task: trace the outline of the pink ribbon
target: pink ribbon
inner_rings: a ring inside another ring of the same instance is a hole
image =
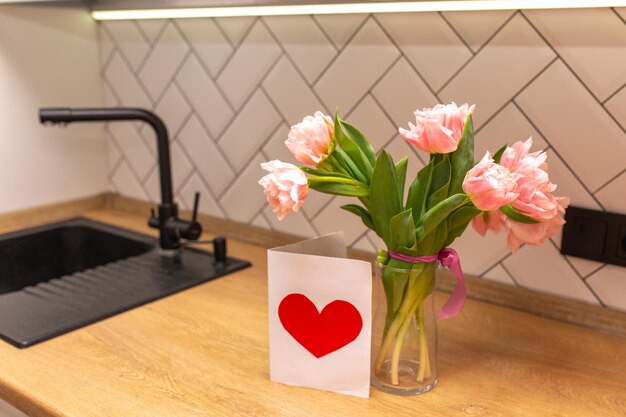
[[[432,255],[415,257],[392,251],[388,251],[389,256],[392,258],[412,263],[427,263],[439,260],[443,266],[447,268],[455,275],[457,282],[453,292],[442,308],[438,318],[443,320],[458,315],[461,311],[464,305],[467,295],[463,273],[461,268],[459,255],[453,248],[444,248],[436,255]]]

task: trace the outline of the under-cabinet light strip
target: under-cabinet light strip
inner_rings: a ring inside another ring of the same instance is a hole
[[[454,1],[428,1],[394,2],[332,4],[281,5],[269,6],[217,7],[131,10],[92,11],[93,18],[97,20],[129,20],[150,19],[216,17],[266,16],[364,13],[434,12],[439,11],[475,11],[498,10],[537,9],[581,8],[626,7],[626,0],[458,0]]]

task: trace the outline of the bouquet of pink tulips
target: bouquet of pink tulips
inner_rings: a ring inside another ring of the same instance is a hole
[[[377,154],[363,134],[336,114],[334,119],[318,112],[292,127],[285,143],[298,161],[307,166],[299,167],[276,160],[261,165],[269,173],[260,180],[268,201],[279,219],[299,209],[305,201],[310,189],[329,194],[355,197],[358,203],[340,207],[356,215],[383,240],[386,246],[379,251],[378,262],[390,268],[384,270],[382,276],[387,302],[385,329],[380,352],[374,362],[375,371],[391,354],[391,381],[397,385],[399,356],[405,341],[404,334],[411,323],[416,323],[418,330],[423,328],[422,302],[433,290],[434,278],[428,270],[414,268],[414,273],[404,275],[393,271],[400,268],[411,269],[413,263],[426,259],[430,262],[464,232],[470,221],[479,233],[506,231],[509,248],[515,252],[522,243],[538,245],[553,235],[564,222],[563,217],[569,199],[552,195],[556,187],[548,180],[545,152],[530,152],[532,139],[503,147],[493,154],[487,152],[479,162],[475,163],[472,115],[475,106],[450,104],[415,112],[415,124],[409,123],[409,129],[399,128],[400,135],[407,141],[430,154],[430,160],[408,184],[406,180],[408,157],[395,162],[384,149]],[[417,379],[428,377],[430,366],[427,353],[422,353]],[[444,316],[454,316],[462,307],[462,300],[444,311]],[[421,344],[425,335],[422,331],[417,338]],[[404,189],[409,186],[406,200]]]

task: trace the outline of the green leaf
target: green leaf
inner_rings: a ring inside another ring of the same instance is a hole
[[[365,187],[346,184],[339,183],[319,182],[309,182],[309,188],[313,189],[320,192],[328,194],[337,195],[357,197],[365,197],[369,195],[369,190]]]
[[[368,158],[355,141],[350,135],[351,132],[347,131],[342,121],[336,112],[334,124],[336,139],[341,151],[345,152],[345,157],[351,161],[357,169],[365,178],[360,180],[369,184],[373,171],[373,167]]]
[[[455,210],[462,206],[469,201],[468,197],[464,194],[460,193],[449,197],[432,208],[425,213],[416,229],[418,240],[422,237],[427,235],[431,232]]]
[[[408,163],[408,157],[404,157],[395,165],[396,169],[397,184],[398,188],[398,193],[400,197],[401,201],[402,206],[402,201],[404,197],[404,188],[405,184],[407,167]]]
[[[506,205],[501,207],[500,206],[500,211],[504,213],[506,216],[515,221],[526,224],[537,224],[541,222],[525,215],[517,211],[510,205]]]
[[[432,255],[438,253],[444,246],[448,233],[447,223],[443,221],[432,231],[424,236],[422,238],[419,243],[419,255]]]
[[[403,253],[409,251],[409,252],[415,250],[416,244],[415,227],[413,221],[412,211],[410,208],[398,214],[391,218],[389,222],[390,228],[390,244],[389,249]],[[406,254],[411,255],[411,253],[407,253]]]
[[[305,167],[300,167],[300,171],[301,170],[306,173],[311,175],[325,177],[334,177],[347,178],[347,179],[351,178],[349,175],[341,173],[342,172],[331,171],[316,169]]]
[[[426,210],[426,203],[432,179],[432,175],[433,163],[431,162],[421,169],[412,183],[409,189],[406,207],[412,209],[414,221],[416,224]]]
[[[461,236],[473,218],[481,213],[480,209],[477,208],[472,205],[468,205],[459,208],[451,214],[447,221],[448,225],[448,235],[444,244],[443,247],[449,246],[457,237]]]
[[[474,142],[473,123],[471,115],[468,115],[457,150],[452,153],[451,158],[452,173],[449,194],[452,195],[458,193],[462,193],[462,184],[466,174],[474,165]]]
[[[504,145],[494,154],[492,158],[493,158],[494,162],[498,163],[499,165],[503,152],[506,150],[507,146],[508,145]]]
[[[374,229],[374,225],[370,214],[364,207],[354,204],[342,205],[341,208],[360,217],[366,227],[370,229]]]
[[[368,178],[359,169],[345,152],[341,148],[336,147],[332,155],[336,159],[337,163],[344,167],[352,177],[362,182],[369,184]]]
[[[387,152],[383,150],[378,157],[374,169],[370,186],[370,193],[369,206],[375,228],[374,229],[389,247],[390,243],[389,220],[402,211],[401,199],[398,194],[397,180],[395,167],[392,158]]]
[[[450,189],[451,173],[451,167],[449,159],[447,155],[443,155],[443,158],[434,166],[433,170],[430,190],[427,207],[429,209],[433,207],[448,197],[449,187]]]
[[[356,128],[350,124],[345,121],[340,119],[340,125],[342,133],[350,138],[358,146],[365,156],[370,163],[372,167],[375,165],[376,157],[375,152],[373,148],[369,142],[361,132]]]

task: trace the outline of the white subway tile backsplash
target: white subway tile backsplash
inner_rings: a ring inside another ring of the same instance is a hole
[[[233,48],[215,22],[209,19],[183,19],[176,22],[185,37],[185,41],[189,43],[200,59],[212,76],[215,76],[222,68],[233,52]]]
[[[158,39],[157,42],[150,52],[139,73],[139,77],[154,101],[155,101],[162,95],[163,91],[170,83],[175,73],[189,52],[189,47],[184,41],[176,27],[170,23],[166,27]]]
[[[161,19],[150,19],[148,20],[139,20],[135,22],[138,26],[150,45],[154,43],[161,32],[164,28],[167,23],[167,20]]]
[[[479,128],[544,68],[552,61],[555,55],[550,48],[524,19],[518,15],[513,18],[471,61],[441,92],[439,96],[444,102],[471,103],[476,104],[475,127]]]
[[[102,24],[104,28],[111,36],[115,42],[119,51],[122,53],[133,70],[137,70],[144,59],[150,48],[148,42],[135,22],[131,21],[109,21]]]
[[[300,213],[288,216],[282,220],[278,220],[271,207],[268,204],[263,211],[264,217],[270,224],[270,229],[282,232],[300,236],[304,238],[311,238],[318,235],[306,218]]]
[[[237,109],[241,108],[248,97],[252,94],[268,71],[273,67],[281,53],[280,47],[275,42],[273,38],[262,23],[258,21],[242,42],[217,79],[217,81],[231,104]]]
[[[170,83],[162,97],[155,107],[155,111],[164,121],[170,135],[170,140],[174,139],[176,135],[182,126],[186,119],[190,116],[192,109],[178,87],[175,83]]]
[[[523,247],[513,256],[507,259],[503,263],[506,269],[514,276],[517,283],[524,287],[556,295],[562,295],[593,304],[599,304],[597,299],[563,257],[559,256],[557,249],[548,242],[541,246],[533,246],[527,245]]]
[[[188,58],[176,77],[176,84],[181,87],[182,92],[199,117],[208,129],[214,139],[219,136],[231,119],[234,113],[220,92],[211,78],[203,69],[196,57],[192,55]]]
[[[154,155],[150,149],[146,144],[145,140],[132,123],[122,122],[115,122],[108,125],[108,129],[109,135],[113,137],[118,147],[133,168],[139,179],[143,179],[149,174],[149,170],[155,165],[155,159]]]
[[[590,190],[594,191],[624,168],[624,156],[626,152],[626,143],[624,131],[611,119],[604,108],[599,105],[562,62],[556,61],[532,83],[516,100],[526,115],[530,117],[544,136],[566,161]]]
[[[590,193],[585,189],[572,171],[568,168],[560,157],[551,148],[547,152],[547,162],[549,169],[550,181],[558,185],[554,195],[563,196],[569,196],[571,200],[571,204],[576,206],[583,207],[595,210],[601,210],[600,206]]]
[[[370,18],[346,47],[342,51],[314,87],[329,110],[338,107],[341,114],[345,114],[351,110],[360,98],[362,98],[384,73],[388,70],[399,55],[399,51],[375,21]]]
[[[384,144],[395,160],[410,154],[408,182],[429,157],[399,137],[396,129],[414,120],[413,110],[449,101],[476,103],[476,156],[533,135],[536,149],[548,149],[551,180],[559,184],[558,195],[569,194],[573,204],[625,213],[626,95],[626,78],[623,39],[617,37],[626,26],[615,18],[624,10],[616,9],[612,14],[595,13],[587,19],[587,11],[483,12],[416,15],[349,15],[271,18],[232,18],[128,22],[109,31],[109,23],[102,23],[102,73],[108,104],[147,107],[163,117],[171,131],[176,196],[182,207],[190,208],[195,190],[202,191],[201,212],[305,237],[345,229],[351,246],[372,252],[385,244],[354,216],[338,208],[349,200],[311,191],[301,211],[279,223],[266,204],[258,179],[264,174],[259,165],[270,158],[298,164],[284,145],[290,126],[318,109],[332,114],[338,105],[343,117],[365,133],[379,147]],[[465,272],[512,285],[518,285],[555,294],[626,310],[621,281],[615,278],[624,268],[603,268],[600,263],[559,255],[560,233],[540,248],[525,246],[516,254],[510,255],[504,234],[481,237],[470,230],[452,245],[460,252]],[[141,124],[126,124],[134,129],[110,139],[108,168],[111,188],[125,195],[155,202],[160,200],[159,180],[154,159],[154,139],[150,128]],[[171,70],[176,60],[142,69],[170,35],[176,51],[188,51],[172,82]],[[597,31],[586,30],[582,39],[572,29],[572,22],[580,22],[582,28],[597,27]],[[604,64],[607,49],[616,50],[609,65]],[[579,80],[596,95],[607,100],[601,105]],[[455,73],[454,78],[437,94],[444,82]],[[584,57],[597,56],[597,63]],[[555,49],[569,68],[555,55]]]
[[[252,160],[239,174],[236,180],[220,199],[220,204],[223,208],[227,218],[233,220],[245,223],[249,223],[257,214],[265,208],[265,197],[262,191],[262,187],[258,184],[258,180],[264,175],[264,171],[260,168],[260,163],[265,162],[262,156],[256,155]]]
[[[224,218],[225,214],[223,210],[219,206],[209,190],[207,188],[205,184],[197,173],[193,173],[189,179],[180,190],[179,195],[181,202],[186,210],[192,210],[193,208],[195,193],[200,191],[200,199],[198,211],[203,214]]]
[[[174,141],[170,143],[170,152],[172,168],[172,180],[175,194],[188,179],[193,169],[192,163],[178,141]]]
[[[617,121],[621,125],[622,129],[626,130],[626,85],[612,97],[606,101],[605,106],[607,109]]]
[[[103,72],[103,77],[109,85],[117,98],[121,100],[121,104],[125,106],[151,108],[152,103],[130,69],[124,61],[119,53],[115,52],[108,62]]]
[[[271,31],[306,78],[309,83],[313,82],[336,55],[336,49],[318,26],[311,16],[278,16],[264,18]]]
[[[541,135],[525,117],[513,103],[509,103],[475,134],[475,159],[480,160],[488,150],[492,155],[500,149],[505,144],[512,145],[518,141],[525,141],[528,137],[533,137],[533,151],[545,149],[548,145]]]
[[[314,17],[337,48],[342,49],[363,23],[367,19],[368,15],[364,14],[342,14],[340,15],[319,15]]]
[[[374,100],[371,95],[367,95],[348,116],[341,115],[346,121],[359,129],[368,139],[377,152],[396,134],[396,128],[385,114],[378,104]]]
[[[443,15],[446,19],[474,52],[477,52],[515,12],[510,10],[502,10],[498,11],[483,11],[453,12],[444,12]]]
[[[117,192],[125,196],[135,198],[139,198],[143,199],[147,197],[139,181],[136,176],[132,171],[128,162],[124,159],[117,167],[110,178]]]
[[[508,272],[499,264],[497,266],[491,269],[484,274],[483,278],[493,281],[505,284],[511,285],[515,285],[515,283]]]
[[[257,90],[241,111],[234,119],[221,138],[218,143],[231,164],[239,173],[252,156],[258,153],[258,151],[282,121],[280,117],[266,96],[261,90]]]
[[[277,63],[265,79],[262,85],[265,90],[283,117],[289,125],[299,123],[305,116],[313,114],[317,110],[327,113],[328,112],[302,77],[287,58],[283,57]]]
[[[626,294],[626,278],[623,267],[612,265],[608,265],[589,277],[586,281],[602,301],[606,305],[615,309],[626,310],[626,299],[623,294]]]
[[[472,53],[438,13],[396,13],[391,14],[380,14],[377,18],[403,52],[406,57],[434,90],[439,90],[471,57]]]
[[[283,124],[278,127],[264,146],[262,150],[265,156],[267,156],[268,160],[272,160],[277,159],[283,162],[286,162],[298,165],[299,163],[285,145],[290,126]]]
[[[228,17],[226,18],[216,18],[215,21],[217,24],[223,31],[229,40],[234,45],[239,45],[251,27],[258,19],[254,17]]]
[[[595,195],[603,206],[605,210],[613,212],[626,214],[626,170],[620,174],[620,175],[598,191]]]
[[[438,100],[429,89],[428,87],[411,67],[407,60],[403,57],[391,68],[372,90],[372,93],[376,99],[395,123],[397,127],[408,128],[408,122],[415,122],[414,110],[424,108],[430,108],[437,104]]]
[[[219,196],[231,182],[234,178],[234,173],[223,157],[221,151],[207,133],[195,115],[193,115],[184,125],[178,136],[178,143],[183,146],[193,164],[211,189],[214,195]]]
[[[625,70],[624,65],[615,65],[616,62],[626,62],[626,27],[617,15],[609,8],[588,9],[584,14],[575,9],[561,10],[526,11],[524,13],[556,50],[560,56],[570,67],[600,101],[603,101],[618,89],[623,86]]]

